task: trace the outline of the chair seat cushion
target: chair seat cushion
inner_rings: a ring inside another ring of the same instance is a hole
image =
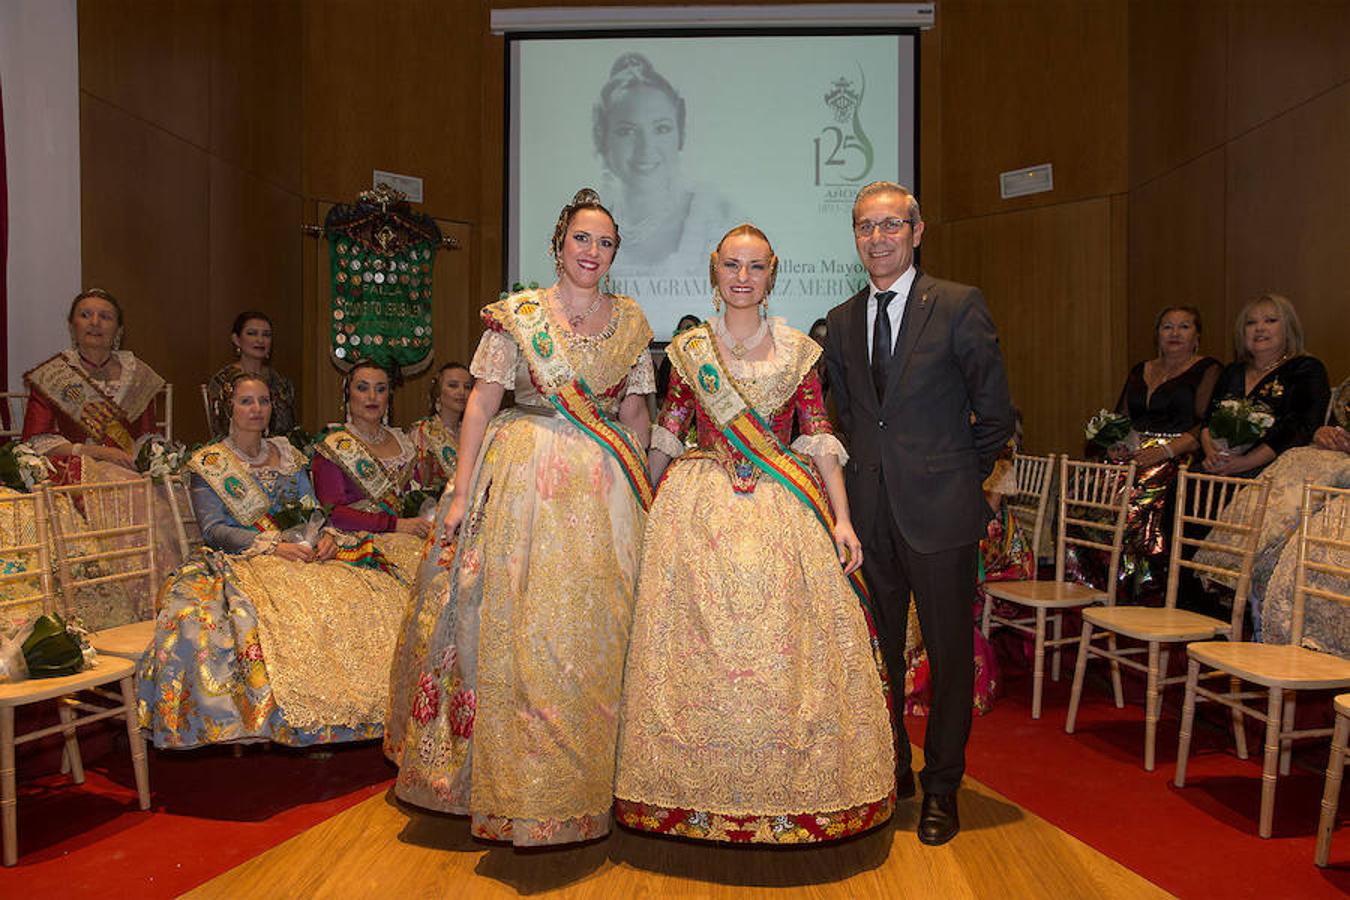
[[[1269,687],[1281,687],[1303,689],[1333,689],[1350,687],[1350,660],[1298,646],[1247,642],[1210,641],[1187,644],[1187,651],[1190,657],[1208,666],[1235,674],[1249,681]]]
[[[1070,608],[1089,605],[1106,599],[1106,592],[1075,582],[1043,581],[988,582],[984,587],[991,596],[1024,606],[1051,608]]]
[[[139,659],[153,639],[156,624],[153,619],[98,631],[90,635],[90,642],[99,654],[135,660]]]
[[[1230,626],[1227,622],[1187,610],[1132,606],[1116,606],[1084,609],[1082,617],[1096,627],[1139,640],[1166,642],[1195,641],[1212,639],[1228,632]]]

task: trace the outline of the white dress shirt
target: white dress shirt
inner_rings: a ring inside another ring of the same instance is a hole
[[[895,342],[898,338],[908,296],[916,277],[916,269],[911,265],[888,289],[896,292],[896,296],[892,298],[887,308],[887,312],[891,325],[892,352],[894,352]],[[880,291],[869,278],[869,294],[866,310],[866,325],[867,351],[869,362],[871,361],[872,343],[878,305],[876,294]]]

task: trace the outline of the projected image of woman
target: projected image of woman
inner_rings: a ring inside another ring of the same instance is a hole
[[[728,202],[713,190],[694,185],[680,171],[687,133],[686,101],[643,54],[628,51],[617,58],[593,108],[593,137],[596,151],[605,167],[605,196],[615,198],[614,213],[625,237],[623,266],[615,265],[614,276],[648,273],[654,268],[687,271],[717,237],[734,221]]]

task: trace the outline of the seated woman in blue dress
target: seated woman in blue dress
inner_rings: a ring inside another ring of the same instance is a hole
[[[267,740],[297,746],[381,737],[386,679],[408,591],[399,570],[412,571],[418,548],[414,542],[385,542],[385,536],[320,530],[316,520],[301,538],[283,528],[304,517],[303,506],[317,506],[302,457],[283,437],[263,438],[270,413],[270,388],[259,376],[244,374],[230,383],[230,434],[196,452],[190,461],[192,498],[207,549],[175,572],[164,591],[154,640],[139,662],[137,686],[140,721],[158,747],[185,748],[211,743]]]

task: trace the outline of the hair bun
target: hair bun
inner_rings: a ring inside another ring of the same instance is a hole
[[[641,53],[630,51],[622,54],[616,59],[611,68],[610,78],[615,79],[622,75],[629,75],[642,79],[650,76],[654,71],[651,62]]]
[[[586,187],[576,191],[567,207],[573,208],[585,204],[600,204],[600,199],[599,194],[592,188]]]

